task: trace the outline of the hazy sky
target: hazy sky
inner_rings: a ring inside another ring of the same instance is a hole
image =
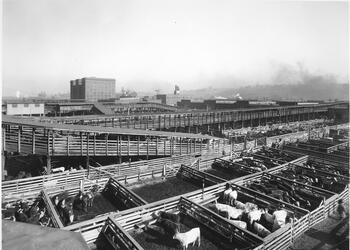
[[[115,78],[117,83],[117,91],[123,86],[139,91],[152,90],[159,88],[168,92],[176,82],[182,88],[190,89],[207,87],[211,84],[235,87],[239,82],[250,83],[256,81],[267,81],[279,63],[294,65],[301,63],[312,72],[334,74],[343,82],[348,82],[348,27],[348,2],[286,2],[278,1],[266,2],[248,1],[162,0],[123,0],[3,0],[3,95],[14,95],[17,90],[30,95],[44,91],[48,93],[69,92],[69,80],[89,76]]]

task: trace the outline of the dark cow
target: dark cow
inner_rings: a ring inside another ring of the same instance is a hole
[[[163,219],[161,217],[158,221],[159,225],[164,229],[165,235],[171,238],[177,233],[175,232],[180,232],[180,224],[179,224],[167,219]]]
[[[58,211],[63,223],[65,226],[70,224],[73,223],[74,217],[73,208],[72,204],[66,204],[66,200],[64,199],[60,201],[58,207]]]
[[[98,185],[94,185],[91,190],[90,190],[86,192],[79,191],[77,195],[74,199],[73,206],[74,209],[78,210],[82,210],[85,212],[89,211],[88,210],[88,207],[92,207],[94,199],[100,187]]]
[[[158,216],[158,218],[162,219],[166,219],[171,221],[175,223],[180,223],[180,216],[177,214],[175,214],[163,211],[159,211],[159,212],[154,214],[157,216]]]

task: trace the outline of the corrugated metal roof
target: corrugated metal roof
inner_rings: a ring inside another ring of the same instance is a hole
[[[112,134],[132,135],[151,136],[178,137],[186,138],[209,139],[222,139],[220,138],[214,137],[207,135],[187,133],[167,132],[161,131],[143,130],[135,129],[117,128],[96,126],[80,125],[65,124],[53,123],[41,122],[35,121],[29,118],[29,119],[22,117],[14,117],[3,115],[2,120],[3,123],[13,124],[26,125],[31,127],[35,127],[46,128],[54,130],[61,130],[79,132],[83,132],[98,133],[105,134],[103,133]]]

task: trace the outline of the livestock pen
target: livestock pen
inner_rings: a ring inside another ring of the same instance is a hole
[[[237,200],[243,203],[249,202],[263,208],[276,208],[283,204],[284,210],[288,212],[288,216],[292,220],[288,220],[284,226],[271,233],[271,234],[263,238],[264,244],[264,249],[283,249],[287,248],[290,243],[297,234],[303,229],[307,228],[308,220],[308,211],[306,210],[285,202],[263,194],[242,186],[231,183],[230,182],[230,186],[236,190],[238,194],[237,196]],[[220,202],[222,199],[222,193],[217,193],[216,197]],[[296,228],[296,225],[302,225],[302,228]],[[209,204],[205,206],[211,206]]]
[[[73,208],[74,217],[74,221],[71,223],[76,223],[94,218],[98,216],[112,212],[123,210],[130,208],[135,207],[146,204],[147,202],[125,187],[115,179],[112,176],[105,185],[101,185],[97,193],[93,194],[93,198],[92,207],[88,206],[82,209]],[[86,189],[83,187],[75,192],[71,192],[65,199],[69,199],[74,201],[79,198],[79,191],[83,193],[90,190],[92,188]],[[57,205],[55,208],[57,214],[59,214]],[[52,201],[57,195],[51,197]],[[62,217],[59,218],[63,221]]]
[[[184,165],[183,165],[178,169],[173,171],[173,175],[166,178],[161,178],[148,184],[141,185],[131,186],[130,187],[134,192],[145,199],[146,201],[151,202],[179,195],[215,184],[219,182],[223,182],[224,180],[208,174],[202,173],[199,175],[193,172],[193,169]],[[212,180],[215,179],[215,181]]]

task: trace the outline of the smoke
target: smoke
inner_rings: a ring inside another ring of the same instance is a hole
[[[311,85],[318,84],[335,84],[339,83],[336,75],[321,73],[323,72],[313,73],[307,69],[304,63],[298,62],[294,65],[284,63],[280,63],[272,62],[271,64],[272,68],[272,72],[271,77],[269,81],[268,80],[269,84],[277,85],[303,84]]]

